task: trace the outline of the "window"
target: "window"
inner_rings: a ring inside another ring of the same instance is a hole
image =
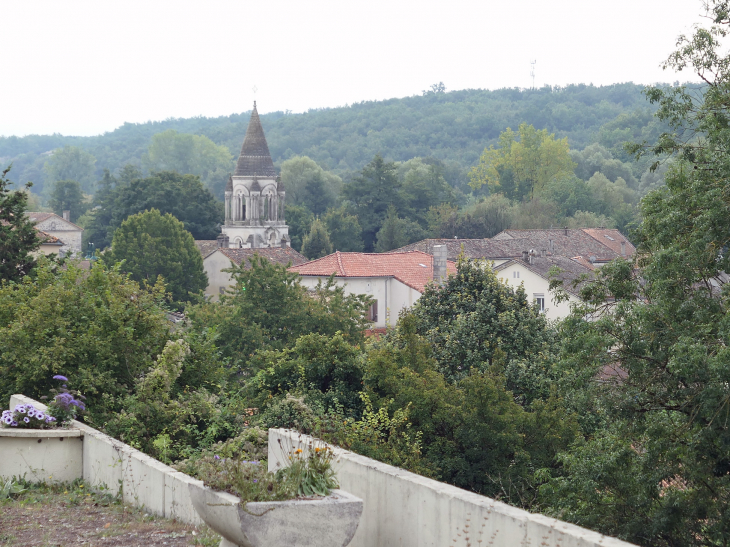
[[[516,279],[520,278],[520,272],[518,271],[513,271],[513,278],[517,278]]]
[[[540,312],[543,313],[545,312],[545,299],[544,294],[534,294],[534,301],[538,306]]]
[[[368,320],[372,321],[373,322],[377,322],[378,318],[378,304],[377,300],[375,300],[368,310]]]
[[[224,295],[226,291],[226,287],[222,286],[220,286],[219,289],[219,294]]]

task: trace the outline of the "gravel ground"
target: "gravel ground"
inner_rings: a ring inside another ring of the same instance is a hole
[[[82,482],[59,487],[29,486],[27,491],[0,502],[0,547],[55,547],[78,546],[133,547],[190,546],[217,547],[221,538],[205,527],[198,527],[150,515],[141,510],[120,503],[109,495],[90,493]]]

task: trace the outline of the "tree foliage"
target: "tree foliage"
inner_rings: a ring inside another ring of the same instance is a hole
[[[511,199],[520,199],[526,196],[532,197],[535,191],[539,190],[552,180],[572,175],[576,164],[571,160],[567,138],[557,139],[545,129],[539,131],[533,126],[523,122],[516,133],[509,128],[499,136],[499,148],[490,147],[484,150],[477,165],[470,171],[471,187],[476,190],[485,185],[489,186],[491,192],[504,194]]]
[[[220,225],[223,220],[223,204],[217,201],[196,175],[183,175],[173,172],[160,172],[142,179],[140,172],[130,165],[116,177],[106,173],[100,184],[100,190],[95,199],[96,206],[87,228],[89,234],[84,236],[88,242],[92,242],[100,249],[110,245],[114,232],[127,217],[153,208],[158,210],[163,214],[169,213],[183,223],[186,230],[192,234],[194,239],[215,239],[220,232]]]
[[[580,406],[585,438],[561,456],[565,469],[543,487],[546,501],[553,513],[643,545],[722,545],[730,542],[730,518],[726,507],[730,496],[730,436],[727,425],[730,414],[727,387],[730,380],[730,355],[728,351],[728,287],[725,281],[730,259],[725,251],[730,240],[727,222],[730,164],[725,151],[730,143],[726,106],[730,92],[728,74],[729,58],[719,53],[721,39],[728,34],[728,2],[719,0],[707,2],[711,28],[696,27],[692,36],[679,38],[679,48],[667,61],[668,68],[693,70],[707,83],[700,93],[691,86],[648,89],[647,96],[659,105],[658,118],[670,126],[654,146],[632,146],[633,153],[653,153],[659,162],[669,153],[676,158],[666,175],[666,187],[651,192],[641,203],[643,219],[638,231],[639,250],[635,264],[622,261],[606,266],[582,292],[585,304],[577,309],[564,326],[565,343],[559,364],[564,392],[574,408]],[[596,382],[598,376],[610,381]]]
[[[86,192],[93,192],[96,158],[86,150],[77,146],[63,146],[62,148],[54,150],[52,155],[44,164],[43,169],[45,173],[46,182],[51,183],[63,180],[73,180],[78,182]]]
[[[343,287],[336,287],[333,279],[318,285],[312,296],[300,283],[298,274],[287,271],[287,266],[273,263],[254,254],[248,268],[244,265],[233,267],[230,271],[235,283],[230,293],[221,297],[220,303],[204,304],[190,312],[198,325],[214,326],[218,329],[220,349],[225,357],[229,359],[234,370],[247,374],[251,374],[251,360],[257,350],[279,350],[293,346],[298,337],[312,332],[331,336],[340,330],[352,343],[360,342],[367,324],[365,313],[370,304],[370,298],[360,295],[345,295]]]
[[[10,170],[9,166],[0,175],[0,281],[17,281],[28,275],[35,264],[33,254],[40,246],[40,241],[36,230],[26,214],[28,194],[23,191],[12,191],[7,176]],[[33,184],[29,183],[24,187],[28,189]]]
[[[323,257],[332,253],[333,248],[326,225],[320,219],[315,219],[312,224],[309,232],[304,238],[301,250],[302,254],[311,260]]]
[[[500,282],[492,268],[486,264],[461,258],[457,265],[457,274],[449,277],[443,286],[429,285],[413,307],[413,313],[417,321],[417,332],[428,340],[441,373],[452,381],[466,376],[472,368],[483,373],[494,366],[504,371],[512,360],[528,359],[532,356],[549,350],[553,341],[544,315],[540,314],[533,303],[528,302],[523,286],[514,289]]]
[[[75,222],[88,210],[88,205],[85,201],[85,197],[78,182],[73,180],[61,180],[53,183],[52,187],[51,196],[48,205],[52,208],[54,213],[60,216],[63,216],[63,211],[70,210],[70,221]]]
[[[184,224],[168,213],[163,216],[156,208],[128,217],[115,232],[110,251],[104,254],[104,259],[110,263],[122,262],[121,270],[131,274],[132,279],[141,284],[155,284],[159,276],[163,279],[174,302],[181,303],[196,299],[207,286],[208,282],[203,266],[202,257],[194,242],[192,235],[184,229]]]
[[[216,144],[206,136],[181,133],[171,129],[152,135],[151,142],[146,152],[142,157],[141,165],[150,172],[172,171],[182,174],[188,174],[197,175],[212,194],[222,200],[228,176],[233,168],[233,156],[227,148]]]

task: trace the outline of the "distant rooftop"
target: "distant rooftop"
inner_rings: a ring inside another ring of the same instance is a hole
[[[424,291],[427,284],[433,280],[433,257],[426,253],[419,251],[380,253],[337,252],[327,256],[290,268],[290,271],[298,273],[303,276],[328,276],[334,273],[336,277],[394,277],[406,285],[420,292]],[[447,261],[447,274],[456,274],[456,264],[452,261]]]

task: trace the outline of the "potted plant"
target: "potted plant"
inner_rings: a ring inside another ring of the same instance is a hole
[[[332,466],[333,452],[326,446],[311,446],[306,449],[292,450],[289,457],[291,465],[274,473],[268,471],[261,461],[248,459],[245,453],[232,457],[208,454],[198,460],[193,467],[186,468],[203,481],[203,485],[191,483],[189,487],[192,503],[204,522],[223,537],[220,547],[276,547],[287,545],[302,547],[343,547],[349,544],[356,531],[363,508],[362,500],[339,489]]]
[[[9,476],[26,476],[32,480],[42,480],[52,482],[67,482],[82,476],[82,445],[78,441],[83,439],[83,434],[80,430],[70,427],[72,420],[85,410],[83,396],[67,388],[68,378],[58,375],[53,378],[63,384],[57,389],[51,390],[54,395],[49,405],[17,404],[14,409],[3,411],[0,417],[0,461],[2,461],[3,474]]]
[[[68,428],[74,419],[85,410],[84,397],[75,390],[71,390],[63,383],[60,388],[50,390],[55,395],[45,410],[38,408],[31,404],[19,404],[12,410],[3,410],[0,420],[0,425],[4,428],[31,429],[54,429],[60,427]],[[53,379],[61,382],[68,382],[67,377],[60,375],[55,375]],[[42,401],[48,397],[41,397]]]

